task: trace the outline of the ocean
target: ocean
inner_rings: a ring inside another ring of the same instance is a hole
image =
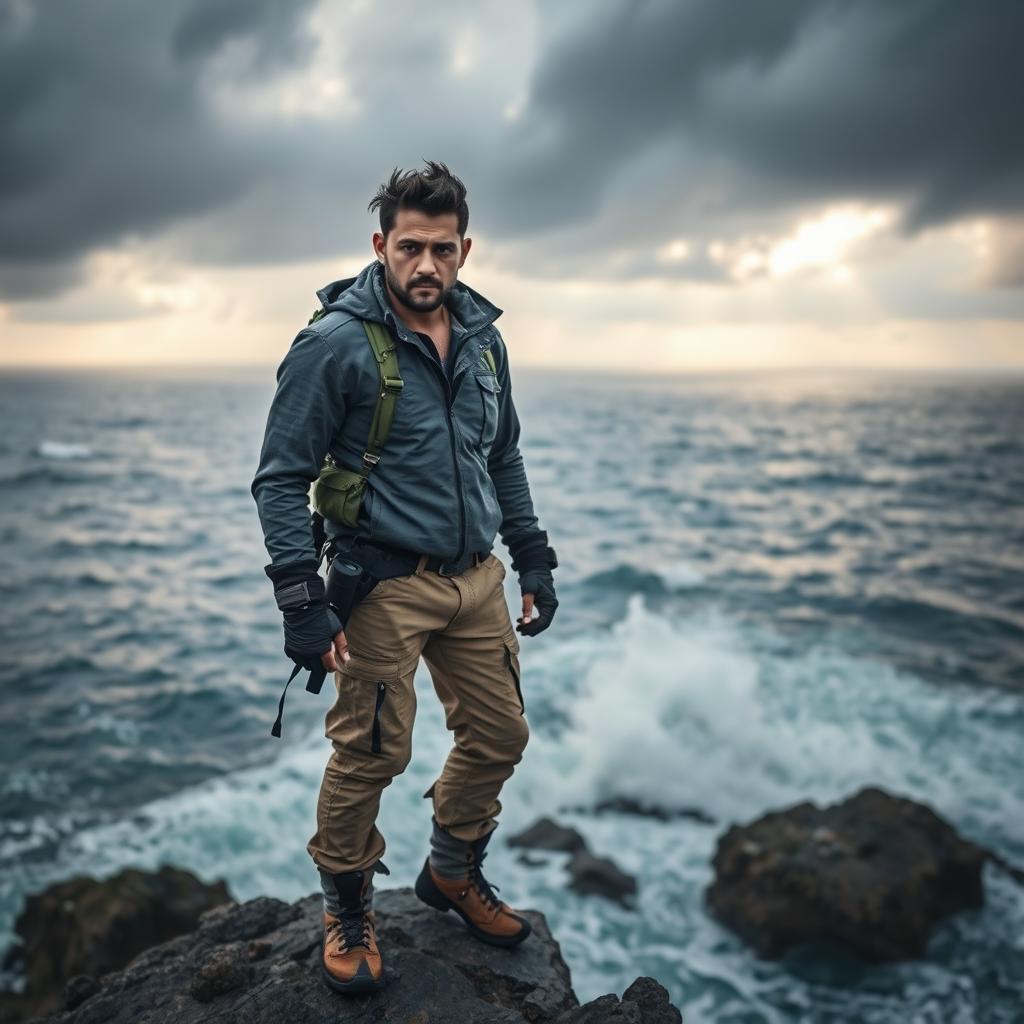
[[[559,612],[547,633],[522,640],[523,689],[532,738],[502,797],[503,811],[486,866],[507,902],[544,911],[585,1001],[649,974],[666,986],[689,1024],[759,1022],[993,1024],[1024,1020],[1024,890],[993,865],[986,868],[987,906],[941,924],[921,961],[880,968],[803,953],[763,962],[706,914],[702,900],[717,836],[730,825],[805,799],[831,803],[870,783],[927,803],[968,837],[1024,865],[1024,380],[832,371],[636,378],[514,369],[512,386],[536,509],[558,553]],[[333,686],[317,697],[291,686],[280,740],[269,734],[288,669],[255,505],[249,492],[274,384],[274,368],[6,372],[0,379],[0,532],[3,560],[0,822],[0,948],[8,943],[23,896],[61,878],[171,863],[228,883],[234,897],[295,899],[318,889],[307,850],[328,743],[322,729]],[[427,849],[431,808],[421,795],[440,770],[451,741],[425,667],[420,665],[413,763],[384,793],[379,824],[389,845],[378,886],[411,885]],[[563,854],[526,868],[504,841],[545,813],[580,829],[591,848],[638,877],[635,911],[566,890]],[[615,795],[701,810],[708,820],[641,818],[574,810]],[[520,601],[511,569],[505,584],[513,617]]]

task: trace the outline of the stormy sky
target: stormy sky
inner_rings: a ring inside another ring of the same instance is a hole
[[[571,3],[371,3],[364,0],[194,0],[183,2],[0,0],[0,360],[7,363],[277,362],[312,310],[318,286],[357,272],[371,257],[369,199],[390,170],[443,160],[468,184],[473,250],[460,276],[506,311],[497,324],[520,364],[633,367],[640,341],[649,370],[818,364],[1024,369],[1024,75],[1017,52],[1024,35],[1024,5],[1017,1],[590,0]]]

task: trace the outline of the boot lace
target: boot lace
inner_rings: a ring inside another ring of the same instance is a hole
[[[359,908],[354,910],[342,910],[335,921],[330,923],[326,929],[327,933],[340,932],[343,943],[343,949],[347,951],[359,946],[370,949],[370,921],[366,914],[366,905],[363,901]]]
[[[494,890],[500,890],[500,886],[489,883],[483,876],[481,867],[483,859],[487,856],[487,852],[483,852],[472,866],[470,872],[471,885],[480,895],[485,905],[497,911],[501,905],[501,901]]]

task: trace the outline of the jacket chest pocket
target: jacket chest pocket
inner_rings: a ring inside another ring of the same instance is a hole
[[[493,373],[480,372],[475,375],[478,395],[473,396],[480,401],[480,419],[481,427],[479,435],[479,446],[485,450],[489,450],[494,441],[497,432],[498,410],[498,397],[501,387]]]

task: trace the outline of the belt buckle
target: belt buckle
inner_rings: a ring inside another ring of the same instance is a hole
[[[449,577],[463,574],[469,568],[474,564],[474,554],[469,554],[468,560],[464,559],[450,568],[448,561],[441,562],[436,571],[440,575]]]

